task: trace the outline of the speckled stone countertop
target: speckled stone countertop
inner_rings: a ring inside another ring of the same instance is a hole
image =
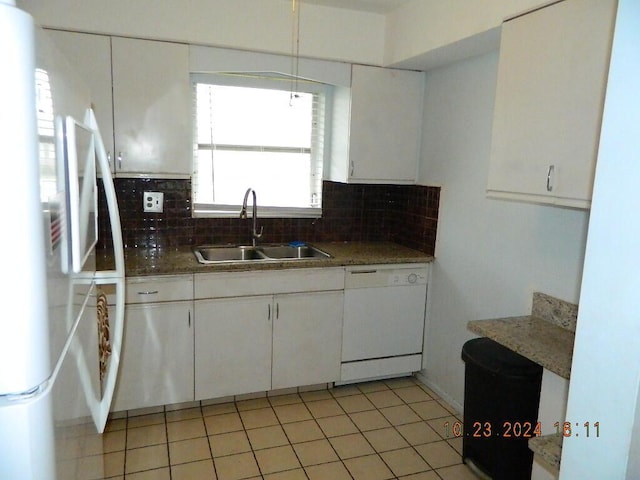
[[[545,461],[554,468],[559,468],[560,464],[562,449],[562,443],[563,437],[560,435],[553,434],[542,436],[529,439],[528,444],[529,449],[540,456]]]
[[[562,377],[566,379],[570,378],[571,366],[578,310],[578,306],[535,291],[533,295],[532,313],[528,316],[469,321],[468,329],[479,335],[490,338]],[[562,437],[553,434],[530,439],[528,445],[531,450],[554,468],[559,468],[562,448]]]
[[[333,243],[317,242],[312,245],[330,254],[332,258],[324,259],[281,260],[238,262],[211,264],[199,264],[190,246],[167,249],[150,249],[142,248],[125,250],[125,272],[127,277],[136,276],[233,271],[297,268],[307,268],[354,265],[407,263],[427,263],[433,261],[433,256],[390,242],[339,242]],[[111,251],[98,251],[97,256],[97,270],[113,269],[114,263]]]
[[[575,333],[575,319],[577,315],[577,306],[540,293],[534,293],[533,307],[531,315],[487,320],[476,320],[468,322],[468,329],[481,336],[490,338],[562,377],[566,379],[570,378],[571,365]]]
[[[532,316],[512,317],[498,319],[469,321],[468,326],[469,330],[481,336],[490,338],[495,341],[564,378],[569,379],[570,373],[574,338],[574,334],[570,331],[554,325],[545,320]]]

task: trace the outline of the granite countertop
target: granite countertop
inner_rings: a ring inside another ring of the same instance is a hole
[[[574,338],[574,333],[535,316],[522,316],[488,320],[476,320],[468,322],[468,329],[481,336],[489,338],[525,357],[564,378],[569,379],[570,375]]]
[[[125,249],[125,272],[128,277],[137,276],[233,271],[266,270],[292,268],[306,268],[355,265],[409,263],[424,263],[433,262],[434,256],[390,242],[313,242],[312,245],[330,254],[331,258],[321,259],[283,260],[210,264],[198,264],[190,246],[178,247],[170,249],[158,249],[136,248]],[[114,264],[112,251],[98,251],[96,261],[98,270],[112,269]]]
[[[579,306],[538,292],[534,292],[531,315],[484,320],[476,320],[468,322],[468,329],[477,334],[491,339],[566,379],[570,378],[571,366],[578,310]],[[562,437],[555,434],[531,438],[528,443],[529,448],[553,467],[559,468],[562,448]]]
[[[561,300],[539,292],[534,292],[531,315],[484,320],[476,320],[468,322],[468,329],[477,334],[491,339],[535,362],[547,369],[566,379],[570,378],[571,365],[578,309],[577,305]]]
[[[560,467],[560,463],[562,450],[562,443],[563,437],[560,435],[552,434],[543,436],[531,438],[528,442],[528,447],[536,454],[540,455],[547,463],[553,467],[558,468]]]

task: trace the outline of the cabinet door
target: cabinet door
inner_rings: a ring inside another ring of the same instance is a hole
[[[350,179],[357,181],[392,181],[402,183],[412,183],[416,182],[417,166],[421,139],[424,83],[424,73],[358,65],[354,65],[352,72],[351,103],[349,143]]]
[[[587,208],[590,202],[606,85],[615,11],[615,0],[566,0],[506,22],[502,28],[488,189],[497,196],[521,195],[527,200]]]
[[[343,292],[320,292],[322,293],[278,295],[274,298],[276,316],[273,328],[273,355],[272,388],[277,389],[338,381],[340,374],[340,359],[342,326]]]
[[[197,400],[271,390],[272,316],[272,296],[258,296],[253,297],[206,300],[195,301],[195,396]]]
[[[192,148],[191,119],[193,115],[191,109],[192,105],[187,45],[127,38],[112,37],[114,125],[118,175],[124,176],[128,174],[159,175],[189,175],[191,171]]]
[[[194,398],[193,356],[192,301],[136,305],[127,305],[125,312],[123,349],[118,382],[114,398],[113,410],[125,410],[190,401]]]
[[[112,171],[114,166],[113,122],[112,85],[111,62],[111,40],[109,36],[62,31],[52,30],[46,30],[48,34],[57,48],[62,52],[85,82],[91,93],[91,99],[106,151],[110,155],[112,163]]]

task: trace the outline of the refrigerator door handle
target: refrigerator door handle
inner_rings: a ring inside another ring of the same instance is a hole
[[[114,320],[111,324],[111,355],[104,378],[103,391],[98,406],[98,411],[94,413],[94,419],[99,434],[104,431],[115,388],[121,353],[124,322],[125,276],[124,251],[118,205],[108,156],[98,128],[97,122],[93,109],[89,109],[86,123],[94,129],[95,135],[95,142],[98,170],[102,177],[111,227],[115,264],[115,270],[96,272],[95,277],[96,284],[116,284],[116,299]]]
[[[45,382],[29,390],[24,392],[4,394],[0,394],[0,407],[11,406],[22,403],[27,403],[38,399],[48,393],[52,382],[50,380],[46,380]]]
[[[79,313],[70,329],[66,340],[61,352],[50,376],[40,384],[24,392],[19,392],[2,395],[0,395],[0,407],[34,402],[49,394],[62,368],[63,363],[68,351],[73,348],[74,340],[84,311],[92,295],[84,295],[84,300],[80,308]],[[90,292],[94,290],[94,284],[91,285]],[[91,381],[87,381],[82,385],[89,385]],[[97,412],[91,412],[95,416]]]

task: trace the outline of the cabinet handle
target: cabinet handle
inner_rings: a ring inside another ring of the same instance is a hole
[[[112,158],[111,151],[108,151],[107,154],[107,161],[111,169],[111,167]]]
[[[142,291],[136,292],[140,295],[154,295],[159,293],[158,290],[154,290],[156,291]]]
[[[189,310],[188,315],[188,325],[190,329],[191,326],[191,313]]]
[[[123,160],[122,152],[118,152],[117,160],[118,162],[118,169],[122,170],[122,158]]]
[[[553,190],[552,177],[555,168],[554,165],[549,165],[548,169],[547,176],[546,188],[549,193]]]
[[[270,322],[271,318],[271,304],[268,304],[268,319]]]
[[[276,319],[280,318],[279,317],[279,303],[276,303]]]
[[[350,162],[350,171],[349,175],[352,176],[354,176],[354,172],[355,168],[354,162],[352,159]]]

